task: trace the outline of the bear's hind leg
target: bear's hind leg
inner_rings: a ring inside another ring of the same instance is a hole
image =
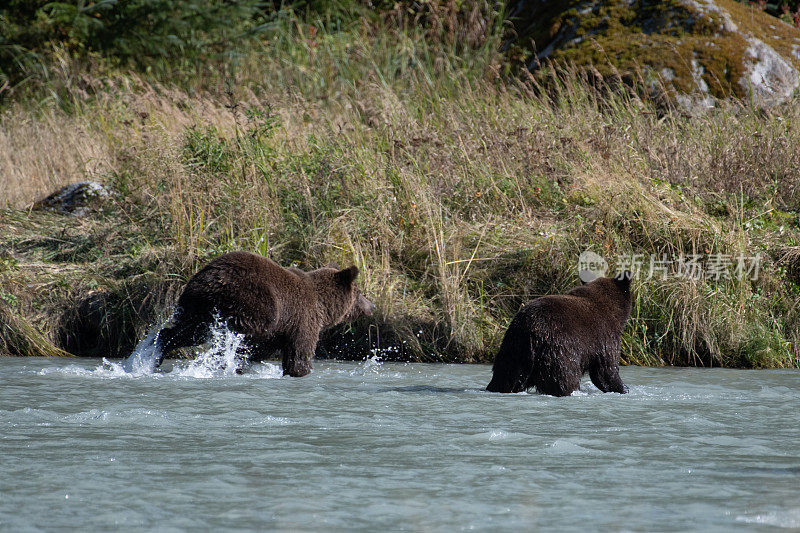
[[[628,393],[628,389],[623,383],[619,374],[619,369],[618,364],[606,365],[598,363],[592,366],[589,372],[591,380],[595,386],[603,392],[616,392],[622,394]]]
[[[533,367],[533,361],[534,355],[532,349],[530,329],[526,326],[524,318],[517,315],[512,321],[504,337],[495,359],[492,369],[493,374],[490,382],[485,389],[490,392],[509,393],[517,393],[525,391],[528,387]]]
[[[517,393],[525,391],[528,387],[527,383],[529,380],[530,366],[523,361],[516,365],[507,362],[499,364],[495,363],[492,379],[485,389],[489,392],[508,393]]]
[[[157,336],[157,342],[159,350],[159,358],[156,363],[156,367],[160,366],[165,356],[172,351],[183,347],[194,346],[202,344],[208,340],[210,330],[209,323],[192,317],[193,318],[175,318],[175,325],[161,329]]]
[[[285,344],[285,342],[275,341],[252,340],[248,340],[247,345],[248,356],[251,361],[256,362],[262,362],[271,359],[281,344]]]

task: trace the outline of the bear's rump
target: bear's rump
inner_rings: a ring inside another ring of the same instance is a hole
[[[191,316],[198,320],[212,322],[218,318],[229,328],[238,333],[262,336],[269,333],[276,321],[276,313],[275,300],[268,286],[261,284],[255,284],[251,281],[245,285],[237,280],[224,280],[214,276],[201,276],[202,271],[189,282],[178,300],[178,306],[186,316]]]

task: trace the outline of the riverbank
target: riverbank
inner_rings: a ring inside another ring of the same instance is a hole
[[[588,249],[608,260],[610,272],[629,263],[641,267],[633,313],[624,337],[623,361],[630,364],[753,367],[796,367],[800,365],[800,209],[800,107],[796,101],[766,110],[731,101],[692,115],[618,91],[599,89],[572,71],[553,72],[545,91],[535,80],[511,81],[498,75],[498,57],[488,45],[466,56],[405,29],[357,27],[334,32],[298,19],[277,26],[262,48],[241,59],[228,77],[210,79],[186,91],[130,72],[66,62],[51,78],[52,96],[11,102],[0,117],[0,157],[5,208],[0,213],[0,284],[5,353],[22,354],[71,353],[124,355],[150,326],[167,317],[181,284],[209,258],[242,248],[270,256],[282,265],[308,269],[334,261],[357,264],[364,273],[360,286],[379,305],[376,318],[332,331],[321,344],[322,355],[363,359],[374,352],[386,358],[419,361],[490,362],[511,317],[523,303],[539,295],[566,291],[577,283],[578,256]],[[33,202],[62,185],[86,179],[102,182],[113,194],[98,207],[79,217],[30,209]],[[685,269],[691,256],[702,270],[698,277]]]

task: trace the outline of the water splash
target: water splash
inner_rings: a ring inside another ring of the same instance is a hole
[[[384,360],[384,356],[396,356],[399,352],[399,347],[395,346],[390,346],[383,348],[374,348],[370,349],[370,356],[365,359],[355,368],[348,373],[353,376],[383,375],[388,376],[396,375],[399,376],[398,372],[386,374],[383,368]]]
[[[141,341],[137,345],[129,357],[122,361],[121,368],[124,372],[131,373],[136,375],[147,374],[151,374],[155,371],[157,362],[162,358],[162,352],[157,342],[159,333],[164,326],[169,322],[169,320],[157,327],[152,328],[146,337]],[[108,362],[104,360],[104,366]],[[113,363],[108,363],[113,366]]]
[[[219,316],[214,316],[214,323],[210,328],[210,338],[203,350],[193,360],[186,362],[177,362],[169,372],[156,372],[156,363],[161,359],[162,355],[158,342],[158,333],[173,319],[171,318],[159,326],[152,328],[146,337],[139,342],[131,354],[121,362],[114,362],[103,358],[102,364],[92,370],[73,365],[61,368],[50,368],[39,370],[38,375],[56,374],[110,378],[133,378],[145,376],[157,378],[166,376],[196,378],[208,378],[237,375],[247,368],[249,377],[256,379],[274,379],[281,378],[283,374],[280,365],[265,363],[250,366],[249,355],[244,335],[231,331]]]
[[[216,315],[214,325],[210,328],[211,336],[208,348],[185,366],[177,365],[170,373],[187,377],[200,378],[209,378],[221,375],[234,375],[242,372],[247,359],[247,349],[244,343],[245,336],[230,330],[220,318]]]
[[[382,364],[380,357],[373,348],[373,354],[356,367],[348,373],[353,376],[371,374],[379,374]]]
[[[213,325],[209,328],[210,338],[203,351],[187,363],[177,363],[169,373],[171,375],[196,378],[207,378],[241,373],[247,363],[248,354],[244,335],[231,331],[219,315],[215,315]],[[144,339],[140,341],[129,357],[119,363],[110,362],[104,359],[103,364],[95,370],[96,373],[114,377],[123,374],[137,376],[155,373],[157,363],[163,355],[157,341],[159,333],[172,319],[152,329]],[[259,377],[275,377],[274,365],[267,365],[257,371]]]

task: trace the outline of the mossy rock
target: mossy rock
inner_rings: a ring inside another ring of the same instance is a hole
[[[602,2],[598,0],[567,0],[563,2],[543,2],[528,0],[518,4],[510,14],[518,34],[513,44],[527,54],[527,67],[535,71],[549,62],[572,65],[616,79],[633,78],[646,88],[667,93],[684,105],[713,105],[713,99],[734,96],[753,99],[758,103],[769,104],[781,102],[791,96],[800,85],[800,30],[753,7],[730,0],[666,0],[661,2],[617,0]]]
[[[93,181],[82,181],[65,186],[33,204],[32,209],[49,211],[78,216],[82,216],[88,213],[90,209],[99,207],[109,199],[112,195],[111,191],[101,184]]]

